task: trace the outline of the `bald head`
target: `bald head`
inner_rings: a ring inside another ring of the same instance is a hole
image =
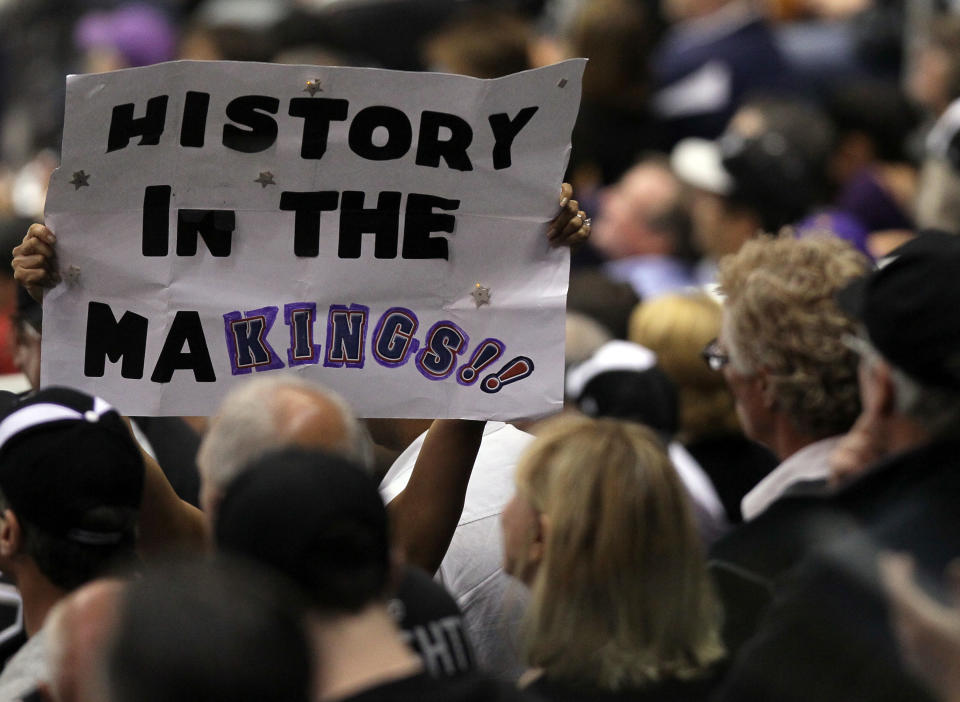
[[[371,465],[371,451],[366,432],[343,399],[331,391],[298,378],[258,378],[244,384],[225,398],[201,445],[197,460],[202,480],[201,497],[204,510],[211,519],[216,505],[227,486],[249,463],[270,451],[291,446],[319,449],[347,457],[365,466]]]
[[[57,702],[99,702],[103,700],[105,652],[115,630],[120,599],[125,587],[124,581],[113,579],[101,579],[83,586],[59,602],[50,613],[46,626],[49,632],[47,642],[50,677],[50,695]]]

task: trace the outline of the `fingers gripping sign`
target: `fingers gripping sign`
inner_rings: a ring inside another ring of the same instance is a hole
[[[54,247],[57,238],[50,229],[42,224],[34,223],[29,228],[22,242],[13,249],[12,267],[14,272],[14,277],[36,301],[41,302],[44,290],[53,287],[59,283],[61,279],[57,267],[57,262]]]

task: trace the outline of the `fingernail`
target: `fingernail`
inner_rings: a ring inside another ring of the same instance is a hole
[[[569,198],[565,196],[561,198],[560,203],[560,207],[564,207],[568,204],[569,200]]]
[[[47,238],[48,243],[52,244],[56,242],[56,236],[51,232],[49,234]]]

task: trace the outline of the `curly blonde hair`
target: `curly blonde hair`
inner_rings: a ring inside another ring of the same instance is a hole
[[[854,332],[854,322],[839,309],[834,296],[852,280],[869,272],[869,260],[845,242],[835,237],[815,236],[797,240],[787,233],[777,237],[756,239],[746,243],[737,253],[721,260],[718,279],[725,301],[727,344],[733,366],[742,372],[767,371],[774,405],[791,419],[797,429],[818,439],[847,431],[860,412],[857,372],[858,357],[841,342],[842,335]]]

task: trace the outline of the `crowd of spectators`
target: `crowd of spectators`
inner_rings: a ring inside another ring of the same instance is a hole
[[[0,250],[13,252],[0,281],[0,374],[23,374],[25,392],[0,392],[0,701],[113,702],[195,700],[381,700],[960,701],[960,141],[960,4],[934,0],[0,0]],[[60,282],[54,232],[41,224],[47,180],[57,164],[66,74],[108,71],[180,59],[362,66],[498,77],[584,55],[588,62],[559,213],[544,237],[571,248],[564,411],[558,417],[513,422],[357,418],[348,398],[293,376],[251,380],[226,397],[214,417],[129,417],[97,396],[41,385],[42,295]]]

